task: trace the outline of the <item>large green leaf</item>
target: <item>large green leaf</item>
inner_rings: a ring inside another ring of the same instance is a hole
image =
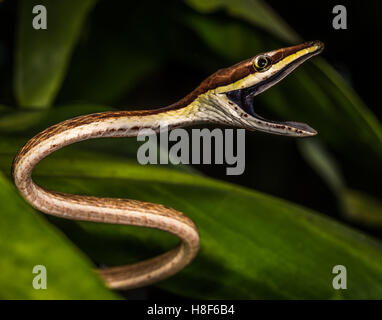
[[[68,63],[73,49],[79,37],[85,17],[96,1],[94,0],[67,0],[63,1],[57,0],[52,1],[44,0],[21,0],[19,7],[18,28],[16,45],[14,83],[15,94],[18,102],[22,107],[39,108],[47,107],[52,103],[63,80]],[[47,12],[47,20],[48,22],[46,30],[35,30],[32,26],[32,21],[35,16],[32,12],[34,5],[45,5]]]
[[[158,166],[142,166],[121,156],[106,156],[98,152],[83,151],[80,144],[60,150],[39,164],[34,175],[37,182],[52,189],[72,193],[131,198],[165,204],[184,212],[195,221],[200,231],[201,241],[201,250],[195,261],[181,273],[157,285],[177,293],[198,298],[382,298],[382,246],[370,238],[307,209],[257,192],[219,181]],[[136,261],[164,251],[175,245],[176,239],[161,232],[132,227],[114,226],[80,222],[63,222],[63,220],[53,219],[82,250],[99,263],[113,265]],[[1,138],[0,168],[8,174],[13,155],[26,138]],[[344,265],[348,272],[348,290],[335,291],[332,286],[332,268],[339,264]]]
[[[0,174],[0,250],[1,254],[0,265],[0,299],[112,299],[118,297],[107,289],[95,273],[91,264],[58,230],[48,223],[19,196],[15,188]],[[47,273],[47,289],[35,290],[32,285],[33,278],[38,274],[31,273],[35,265],[42,265],[46,267]]]

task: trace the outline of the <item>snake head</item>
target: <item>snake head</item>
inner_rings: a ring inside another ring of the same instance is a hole
[[[199,86],[199,90],[205,92],[205,99],[209,100],[208,103],[216,108],[216,113],[221,119],[226,118],[225,123],[251,130],[257,130],[275,134],[290,136],[312,136],[318,133],[312,128],[304,123],[285,121],[286,122],[268,120],[257,114],[254,105],[254,97],[277,83],[285,77],[306,60],[320,53],[324,49],[324,44],[319,41],[311,41],[294,46],[288,47],[259,54],[254,57],[241,62],[231,67],[219,70],[208,78]]]

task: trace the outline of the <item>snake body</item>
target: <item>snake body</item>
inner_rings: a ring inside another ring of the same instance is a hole
[[[181,241],[177,247],[159,256],[127,266],[113,267],[97,270],[110,288],[134,288],[151,284],[168,277],[179,271],[192,261],[199,249],[199,236],[197,228],[193,221],[179,211],[157,204],[125,199],[73,195],[48,190],[34,183],[32,179],[32,171],[39,162],[53,152],[68,145],[84,140],[111,137],[135,137],[143,129],[151,129],[157,132],[165,125],[168,129],[203,123],[215,123],[292,136],[310,136],[316,134],[315,130],[304,124],[293,122],[277,122],[267,120],[250,111],[248,103],[256,95],[279,81],[305,60],[321,51],[323,46],[320,42],[315,41],[273,51],[255,56],[232,67],[220,70],[201,83],[195,90],[175,104],[161,109],[141,111],[119,111],[98,113],[82,116],[59,123],[41,132],[28,141],[15,157],[12,168],[14,182],[21,194],[33,207],[42,212],[67,219],[147,227],[159,229],[176,235]],[[271,65],[266,68],[259,61],[264,56]]]

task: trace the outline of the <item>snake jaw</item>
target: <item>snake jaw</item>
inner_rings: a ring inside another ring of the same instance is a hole
[[[229,108],[241,111],[235,114],[241,118],[239,122],[247,129],[252,130],[257,130],[280,135],[293,136],[314,136],[318,132],[305,123],[289,121],[275,121],[266,119],[255,112],[254,103],[254,97],[276,84],[284,78],[305,61],[318,54],[323,50],[324,46],[320,41],[312,41],[297,46],[271,51],[261,55],[271,61],[272,65],[263,72],[256,72],[248,77],[244,82],[238,82],[237,85],[233,84],[228,87],[229,91],[221,91],[219,92],[225,101],[224,105]],[[252,60],[256,60],[257,56]]]
[[[228,105],[232,107],[232,103],[234,103],[234,108],[236,115],[242,119],[241,123],[246,129],[253,130],[257,130],[280,135],[304,137],[305,136],[313,136],[317,134],[317,131],[312,128],[308,125],[304,123],[289,121],[276,121],[267,119],[256,113],[254,106],[254,97],[256,96],[256,92],[252,91],[235,90],[225,94],[227,100],[229,100]]]
[[[308,137],[316,135],[317,131],[305,123],[290,121],[275,121],[266,119],[256,114],[253,110],[253,106],[249,107],[244,110],[239,104],[235,103],[225,95],[221,95],[220,99],[225,105],[224,109],[229,109],[232,125],[252,131],[260,131],[278,135],[297,137]]]

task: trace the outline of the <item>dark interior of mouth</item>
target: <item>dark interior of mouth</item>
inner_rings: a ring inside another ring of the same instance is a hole
[[[240,89],[231,91],[226,93],[227,97],[233,102],[237,105],[245,112],[260,120],[267,121],[265,122],[271,123],[285,125],[292,127],[312,133],[316,133],[316,131],[306,124],[298,122],[286,121],[270,120],[261,116],[255,112],[254,107],[254,98],[258,89],[259,88],[251,87],[250,88]],[[271,117],[274,117],[273,113]]]
[[[267,118],[268,116],[274,118],[276,114],[272,113],[266,111],[268,110],[260,110],[262,115],[258,114],[255,110],[254,104],[254,100],[258,88],[254,87],[249,88],[241,89],[231,91],[226,93],[227,97],[233,102],[237,105],[245,112],[249,114],[258,119],[274,123],[284,123],[280,120],[270,120]],[[260,108],[257,106],[257,110]]]

